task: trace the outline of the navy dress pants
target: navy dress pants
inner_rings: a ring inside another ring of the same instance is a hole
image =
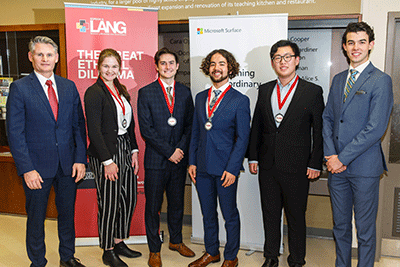
[[[178,168],[174,168],[161,170],[145,169],[145,182],[144,182],[146,202],[145,207],[145,219],[146,233],[149,249],[152,253],[160,252],[161,248],[161,240],[159,236],[160,218],[160,212],[163,200],[164,192],[165,190],[168,204],[167,209],[167,221],[170,238],[169,237],[171,243],[176,244],[182,243],[182,227],[184,203],[184,195],[186,175],[187,170],[185,166]]]
[[[23,185],[26,197],[27,226],[26,233],[26,244],[28,256],[32,263],[30,267],[44,267],[47,263],[45,256],[46,251],[45,242],[44,222],[46,215],[48,200],[51,187],[53,186],[55,191],[55,202],[58,214],[57,220],[59,242],[59,252],[61,260],[66,261],[73,257],[75,252],[75,238],[74,215],[74,209],[76,194],[76,185],[73,177],[64,175],[60,165],[55,177],[43,179],[42,189],[30,190],[24,180]]]
[[[233,260],[236,258],[240,244],[240,219],[237,207],[237,193],[238,177],[233,184],[227,187],[222,186],[221,176],[215,176],[202,172],[198,172],[196,179],[196,187],[198,194],[203,217],[204,237],[206,252],[213,256],[219,255],[219,248],[220,244],[219,239],[219,229],[217,209],[217,200],[219,200],[219,204],[225,221],[226,237],[227,239],[224,252],[224,260]]]

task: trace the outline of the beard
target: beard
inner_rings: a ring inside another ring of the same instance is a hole
[[[217,79],[215,78],[211,75],[210,74],[210,79],[211,79],[213,83],[218,83],[223,81],[227,79],[228,77],[228,75],[222,76],[221,77]],[[213,72],[213,74],[215,73],[217,72]]]

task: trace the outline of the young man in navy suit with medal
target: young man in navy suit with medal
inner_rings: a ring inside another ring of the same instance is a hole
[[[240,220],[236,200],[239,173],[243,168],[242,164],[247,147],[250,129],[250,117],[249,98],[230,86],[229,79],[238,75],[239,65],[231,53],[222,49],[213,51],[204,58],[200,68],[206,76],[210,76],[213,86],[209,89],[200,92],[196,97],[189,157],[189,174],[197,189],[203,216],[204,234],[204,239],[206,251],[199,259],[189,264],[189,267],[204,267],[210,263],[220,261],[218,233],[217,198],[219,200],[220,206],[225,222],[227,240],[224,252],[224,260],[222,267],[236,267],[238,263],[237,255],[240,244]]]
[[[80,99],[76,86],[73,82],[64,78],[54,75],[53,71],[58,60],[58,46],[49,37],[37,36],[29,44],[29,59],[32,63],[34,70],[30,75],[11,83],[7,105],[7,130],[10,147],[19,175],[24,178],[23,185],[26,197],[27,227],[26,243],[28,256],[32,263],[31,267],[41,267],[46,265],[44,234],[44,223],[50,189],[54,186],[56,206],[58,213],[58,225],[60,266],[67,267],[75,267],[84,266],[74,257],[75,247],[74,211],[76,191],[76,183],[85,176],[86,152],[86,135],[85,122]]]
[[[159,76],[157,80],[139,90],[137,107],[140,130],[146,144],[144,161],[145,173],[145,195],[146,199],[145,212],[145,218],[146,232],[150,253],[148,264],[152,267],[158,267],[162,265],[160,253],[161,247],[161,241],[159,235],[160,218],[159,213],[163,199],[164,191],[166,191],[168,206],[168,227],[170,235],[169,249],[177,251],[184,257],[194,257],[195,253],[182,242],[182,227],[184,200],[184,192],[187,169],[187,157],[191,131],[192,130],[193,104],[191,93],[189,88],[175,81],[175,76],[179,67],[178,58],[176,54],[166,48],[161,48],[155,55],[154,59]]]
[[[353,210],[357,229],[358,247],[358,266],[367,267],[372,267],[374,264],[376,244],[376,219],[378,207],[380,175],[387,169],[381,145],[381,139],[385,132],[388,124],[393,104],[392,80],[389,76],[378,69],[369,61],[369,55],[374,45],[374,33],[370,26],[364,22],[349,23],[342,39],[342,50],[349,64],[349,69],[337,74],[333,79],[326,108],[323,115],[323,121],[324,153],[330,173],[328,183],[330,191],[334,224],[333,231],[336,243],[336,267],[346,267],[351,266],[352,220]]]
[[[260,86],[258,97],[252,123],[248,156],[250,172],[254,174],[259,173],[259,179],[265,238],[264,251],[265,261],[262,267],[277,267],[279,264],[278,260],[281,236],[281,223],[282,207],[284,210],[288,224],[289,246],[289,256],[287,260],[290,267],[299,267],[305,265],[306,245],[306,225],[305,218],[310,180],[318,177],[322,169],[323,151],[322,131],[323,91],[321,87],[300,78],[296,73],[300,60],[300,52],[297,44],[286,40],[280,40],[271,47],[270,55],[272,66],[276,73],[278,78]]]

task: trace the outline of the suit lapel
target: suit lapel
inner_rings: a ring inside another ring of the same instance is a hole
[[[233,96],[233,88],[230,88],[226,93],[223,98],[219,104],[219,105],[215,111],[213,116],[212,121],[214,121],[218,118],[220,114],[222,114],[224,109],[228,103],[229,103]]]
[[[208,119],[207,116],[206,105],[209,104],[205,102],[207,102],[208,92],[208,90],[206,90],[199,93],[199,100],[198,98],[199,104],[199,110],[201,117],[203,125]]]
[[[158,98],[159,102],[162,106],[164,110],[167,114],[170,114],[167,102],[166,101],[164,94],[163,89],[158,81],[158,80],[155,81],[157,89],[156,92],[157,100]],[[177,91],[176,85],[174,89],[175,91],[175,104],[177,101],[177,96],[178,94],[176,93]],[[175,111],[175,106],[174,109]]]
[[[355,95],[355,94],[369,78],[374,68],[374,67],[371,62],[369,64],[360,75],[353,86],[351,90],[349,95],[347,97],[346,102],[343,103],[343,108],[342,112],[347,108],[349,104],[352,100]],[[346,79],[345,77],[345,81],[346,83]],[[343,85],[343,89],[344,91],[344,87]]]
[[[268,123],[274,127],[276,128],[276,125],[274,117],[271,103],[271,99],[274,88],[276,84],[276,80],[275,83],[270,83],[272,84],[268,87],[267,87],[265,103],[266,107],[266,113],[268,117]]]
[[[299,79],[298,84],[296,88],[293,96],[283,119],[279,127],[283,127],[286,123],[286,122],[290,117],[291,114],[296,111],[296,108],[303,94],[304,90],[303,91],[304,85],[303,80],[301,79]]]
[[[32,86],[34,89],[36,94],[42,102],[49,114],[55,122],[55,118],[52,110],[48,99],[35,73],[34,72],[30,74],[30,75]]]
[[[61,121],[64,113],[65,115],[65,112],[63,112],[66,107],[65,105],[66,101],[66,96],[67,98],[66,91],[64,85],[61,80],[58,76],[55,76],[56,85],[57,89],[58,99],[58,116],[57,121],[60,121],[61,118]]]
[[[113,115],[113,116],[116,122],[118,122],[117,113],[117,108],[114,101],[112,96],[104,82],[100,79],[102,78],[98,78],[97,82],[98,82],[102,89],[106,97],[106,101],[108,101],[111,106],[115,108],[112,109]]]

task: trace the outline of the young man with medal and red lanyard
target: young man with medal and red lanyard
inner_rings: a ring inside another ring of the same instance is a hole
[[[162,204],[164,191],[166,191],[168,206],[168,227],[170,236],[169,243],[169,249],[178,251],[184,257],[195,257],[194,252],[182,243],[182,227],[184,200],[184,192],[187,169],[187,159],[188,149],[192,127],[193,109],[193,101],[189,88],[175,81],[175,76],[179,67],[178,58],[176,54],[166,48],[161,48],[155,55],[154,59],[159,76],[157,80],[139,90],[137,106],[138,110],[138,119],[141,133],[146,145],[144,161],[145,173],[145,195],[146,199],[145,212],[145,218],[146,232],[150,253],[148,264],[152,267],[156,267],[162,264],[160,255],[161,245],[159,234],[160,217],[159,213]]]
[[[259,173],[259,179],[265,236],[264,255],[266,259],[262,267],[277,267],[279,263],[278,259],[280,247],[281,233],[280,229],[281,225],[282,208],[284,208],[288,224],[289,246],[289,256],[287,260],[290,267],[297,267],[305,265],[306,243],[306,228],[305,215],[307,204],[309,185],[309,180],[317,178],[322,170],[323,149],[322,130],[322,113],[324,108],[323,91],[321,87],[300,78],[296,73],[300,59],[300,51],[296,43],[285,40],[281,40],[272,46],[270,53],[272,67],[275,71],[278,78],[260,86],[257,102],[252,122],[248,154],[250,172],[254,174]]]
[[[237,255],[240,244],[240,219],[236,202],[238,179],[239,174],[243,167],[243,161],[247,148],[250,129],[250,103],[248,97],[231,87],[228,78],[233,78],[239,73],[239,65],[231,53],[222,49],[213,51],[204,58],[200,68],[206,76],[210,76],[214,86],[197,94],[195,104],[195,109],[189,153],[189,174],[197,190],[203,216],[204,232],[204,239],[206,251],[199,259],[189,264],[190,267],[204,267],[210,263],[220,261],[217,207],[217,198],[225,221],[227,241],[224,252],[224,260],[222,267],[234,267],[238,265]]]

